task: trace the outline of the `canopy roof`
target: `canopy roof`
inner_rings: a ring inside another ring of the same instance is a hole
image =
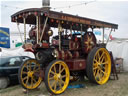
[[[41,22],[44,23],[44,17],[45,19],[47,15],[49,17],[48,22],[49,23],[52,25],[49,26],[54,27],[58,27],[58,24],[56,23],[60,22],[62,23],[64,28],[66,28],[69,23],[69,25],[73,24],[71,25],[75,24],[77,26],[81,26],[81,24],[85,26],[91,26],[95,28],[97,27],[101,28],[105,27],[103,28],[107,28],[118,29],[118,25],[116,24],[106,22],[93,19],[82,17],[68,14],[60,12],[53,11],[42,8],[33,8],[29,9],[26,9],[18,12],[12,15],[11,18],[12,22],[16,22],[17,21],[19,23],[23,23],[23,17],[27,18],[26,19],[26,24],[34,24],[35,26],[36,22],[36,16],[40,16],[41,18]],[[52,22],[53,24],[51,24]],[[69,26],[68,27],[69,29]]]

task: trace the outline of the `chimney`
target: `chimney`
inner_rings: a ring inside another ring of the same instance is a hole
[[[42,0],[42,8],[45,9],[50,10],[50,0]]]

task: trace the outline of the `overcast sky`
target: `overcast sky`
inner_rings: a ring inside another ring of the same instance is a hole
[[[79,6],[75,6],[70,8],[69,7],[56,9],[55,11],[63,11],[63,13],[67,13],[75,15],[77,15],[90,18],[104,21],[114,23],[119,25],[118,31],[117,29],[116,32],[114,32],[111,34],[115,37],[123,37],[128,38],[128,12],[128,1],[118,0],[96,0],[95,2],[89,3],[85,5],[85,4]],[[10,16],[16,12],[25,8],[31,8],[36,7],[40,8],[42,5],[42,0],[7,0],[0,0],[0,27],[6,27],[10,28],[10,31],[18,31],[17,28],[16,24],[11,22],[11,20]],[[51,0],[51,6],[52,8],[70,6],[76,4],[81,4],[81,3],[93,1],[94,0]],[[23,30],[22,27],[21,30]]]

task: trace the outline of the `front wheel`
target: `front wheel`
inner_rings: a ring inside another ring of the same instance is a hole
[[[36,61],[38,60],[33,59],[29,59],[24,62],[23,63],[20,68],[19,70],[18,77],[19,81],[23,88],[31,90],[36,88],[41,84],[42,78],[39,76],[40,72],[40,64]]]
[[[109,52],[104,48],[100,47],[96,47],[94,48],[93,48],[89,54],[87,59],[87,63],[86,72],[89,80],[95,83],[100,85],[105,84],[108,80],[110,76],[111,70],[111,58]]]
[[[45,74],[45,84],[48,90],[51,94],[55,94],[55,95],[63,93],[66,89],[69,83],[70,74],[69,69],[66,63],[60,60],[56,60],[52,62],[51,62],[46,69]]]

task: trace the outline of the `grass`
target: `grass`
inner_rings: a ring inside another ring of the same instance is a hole
[[[128,73],[121,73],[119,76],[119,80],[109,80],[108,83],[107,83],[103,85],[98,85],[91,83],[86,79],[85,81],[79,81],[71,83],[69,84],[71,85],[82,84],[86,86],[83,88],[69,88],[62,94],[58,96],[128,96]],[[50,95],[46,88],[44,83],[42,83],[40,87],[39,86],[40,90],[36,90],[28,91],[28,94],[24,94],[22,90],[24,89],[21,86],[17,85],[6,89],[0,90],[0,94],[1,94],[0,96],[50,96]]]
[[[20,88],[20,86],[19,85],[15,85],[15,86],[4,89],[2,89],[1,88],[0,93],[4,93],[12,91]]]

